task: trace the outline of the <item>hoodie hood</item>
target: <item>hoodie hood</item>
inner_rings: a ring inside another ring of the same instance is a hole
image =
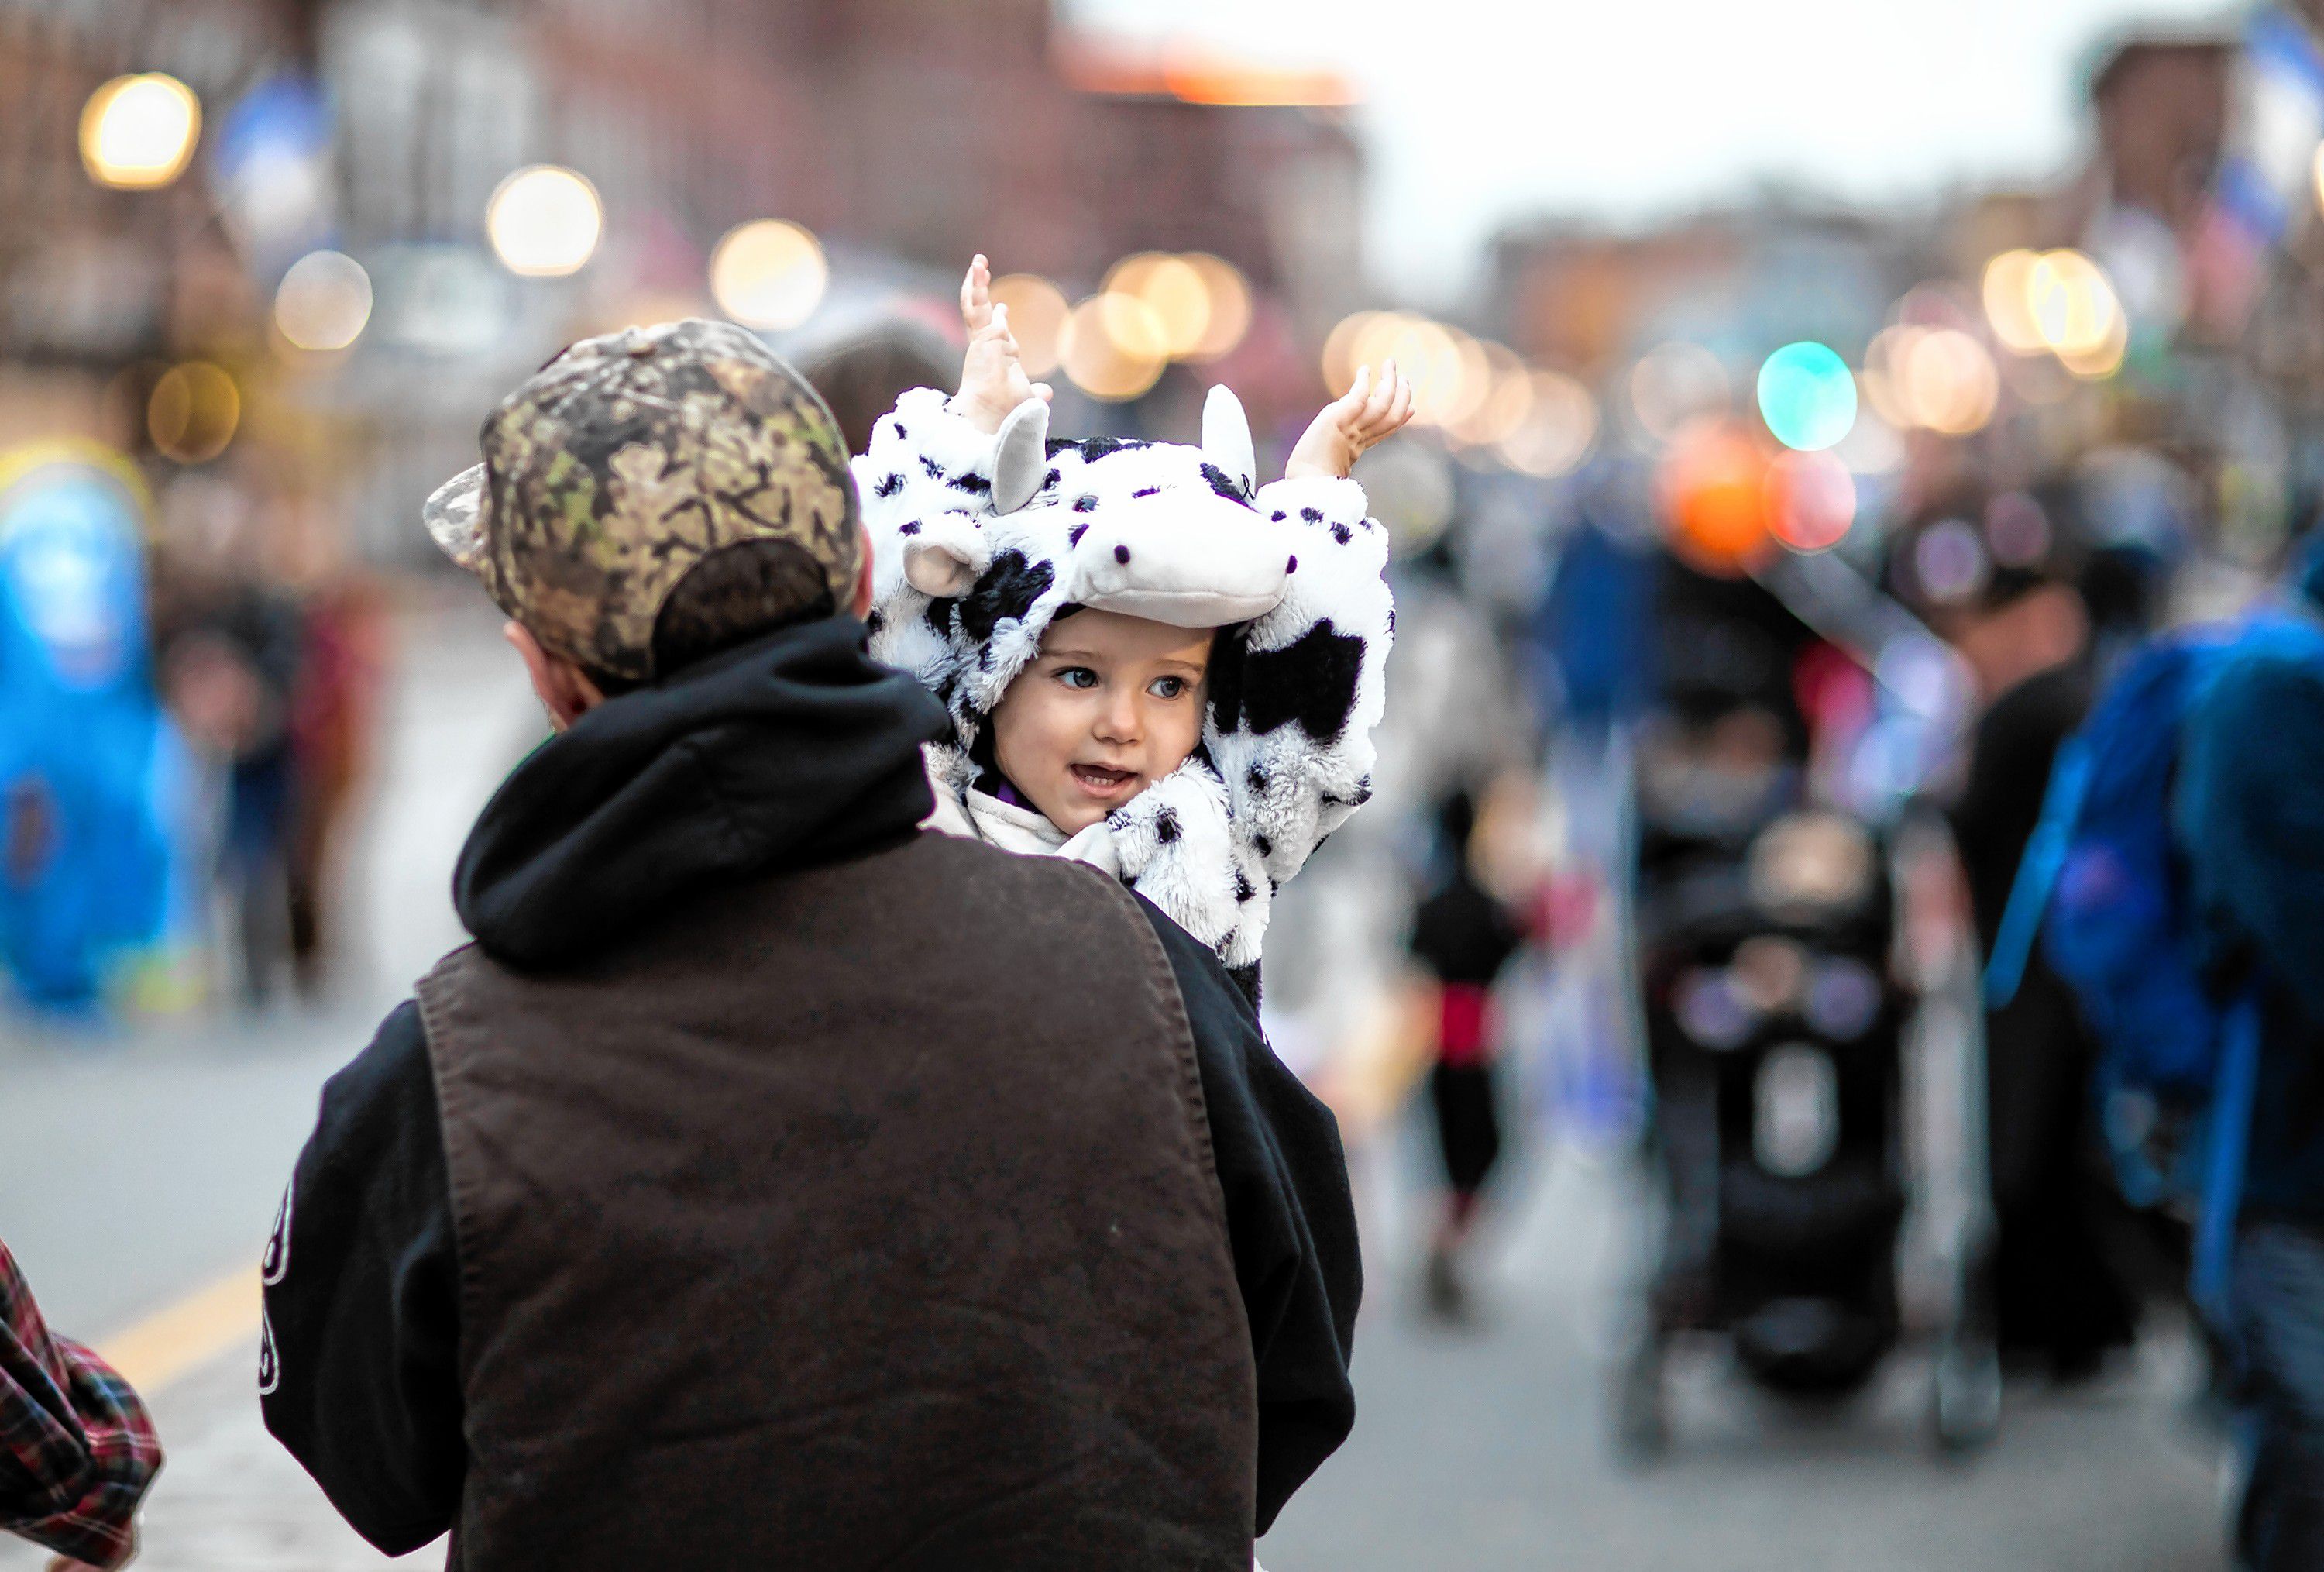
[[[862,624],[834,616],[782,631],[594,708],[522,762],[487,804],[460,855],[454,876],[454,904],[466,928],[496,960],[532,970],[573,965],[651,923],[669,902],[738,879],[842,860],[910,836],[934,806],[920,745],[949,735],[946,715],[920,683],[871,659]]]
[[[975,754],[1001,696],[1035,657],[1046,628],[1070,606],[1101,606],[1182,626],[1219,625],[1200,747],[1178,770],[1107,817],[1120,875],[1238,971],[1258,962],[1274,888],[1296,873],[1317,845],[1368,799],[1395,615],[1385,575],[1389,541],[1353,479],[1303,477],[1254,486],[1248,428],[1231,396],[1213,395],[1200,447],[1109,438],[1034,444],[1044,411],[1028,403],[990,436],[952,412],[939,390],[907,392],[854,465],[874,545],[872,652],[914,674],[946,706],[950,745],[935,750],[940,779],[959,798],[976,781]]]

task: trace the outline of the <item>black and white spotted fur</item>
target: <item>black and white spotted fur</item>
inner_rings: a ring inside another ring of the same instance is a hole
[[[1288,479],[1255,488],[1249,431],[1231,394],[1214,389],[1201,447],[1107,439],[1046,441],[1046,406],[1025,405],[995,439],[949,411],[940,391],[907,393],[854,465],[875,549],[874,656],[914,672],[946,703],[956,745],[938,751],[938,775],[960,794],[975,776],[968,756],[1002,692],[1034,657],[1048,624],[1065,605],[1096,606],[1192,627],[1229,626],[1214,652],[1202,746],[1178,771],[1108,817],[1122,876],[1238,970],[1257,966],[1274,888],[1298,870],[1317,845],[1368,799],[1394,613],[1384,577],[1388,541],[1351,479]]]

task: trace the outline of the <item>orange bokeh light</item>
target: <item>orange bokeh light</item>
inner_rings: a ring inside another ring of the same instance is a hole
[[[1770,477],[1772,454],[1732,421],[1714,421],[1693,424],[1675,434],[1671,452],[1657,474],[1662,510],[1672,546],[1686,562],[1702,571],[1728,577],[1743,576],[1767,559],[1774,549]]]

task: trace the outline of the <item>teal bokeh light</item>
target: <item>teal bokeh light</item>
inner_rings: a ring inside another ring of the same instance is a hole
[[[1759,409],[1769,431],[1786,447],[1802,452],[1830,448],[1848,435],[1858,416],[1858,393],[1854,375],[1841,356],[1824,344],[1803,340],[1783,347],[1769,356],[1759,372],[1757,387]]]

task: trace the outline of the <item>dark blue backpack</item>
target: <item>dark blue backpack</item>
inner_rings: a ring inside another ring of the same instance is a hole
[[[2098,1081],[2108,1145],[2127,1196],[2141,1206],[2179,1196],[2197,1204],[2192,1287],[2198,1307],[2215,1313],[2222,1304],[2232,1227],[2239,1203],[2259,1054],[2258,1006],[2250,995],[2222,1002],[2207,988],[2199,959],[2205,950],[2173,822],[2172,792],[2185,724],[2223,670],[2244,656],[2265,654],[2310,661],[2324,680],[2324,630],[2298,614],[2273,611],[2241,623],[2191,629],[2154,639],[2133,655],[2058,755],[2040,821],[2022,859],[1986,973],[1987,1005],[1997,1009],[2014,997],[2038,933],[2048,963],[2068,985],[2101,1049]],[[2124,1127],[2125,1093],[2135,1105],[2183,1110],[2194,1122],[2176,1157],[2160,1165],[2148,1155],[2141,1130]]]

